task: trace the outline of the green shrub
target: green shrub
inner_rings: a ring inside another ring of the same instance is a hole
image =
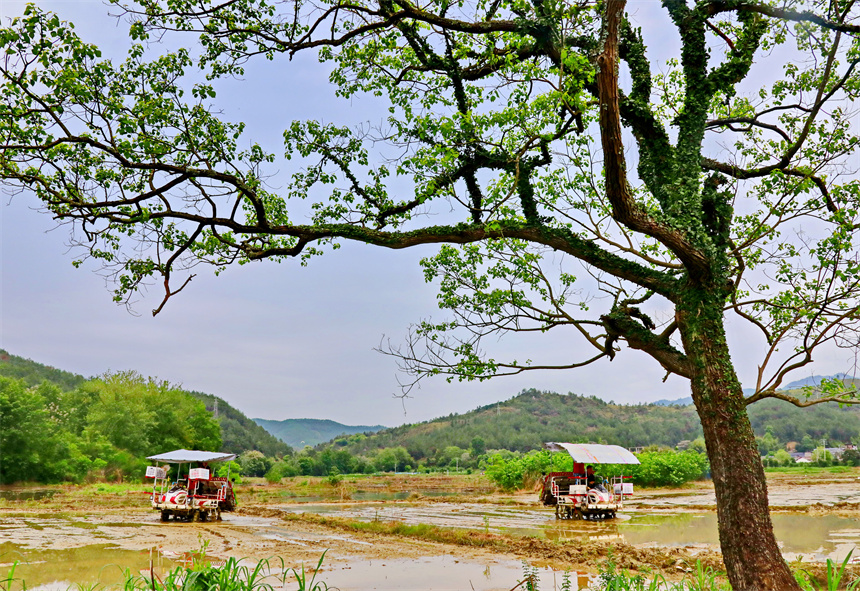
[[[572,460],[567,454],[554,454],[545,450],[530,452],[526,454],[510,454],[496,453],[491,455],[487,462],[485,473],[497,486],[504,490],[512,490],[532,487],[546,472],[559,471],[568,471],[572,469]]]
[[[704,477],[709,467],[706,455],[693,451],[677,452],[670,450],[644,452],[637,455],[641,465],[596,465],[597,474],[605,477],[624,474],[633,477],[635,483],[648,486],[675,486]],[[487,476],[502,490],[512,490],[531,487],[544,473],[568,471],[572,470],[572,460],[569,455],[560,453],[556,454],[544,450],[530,452],[526,454],[492,454],[488,459],[485,470]]]
[[[664,451],[646,452],[636,455],[642,464],[636,466],[632,466],[630,472],[636,484],[648,486],[677,486],[687,482],[703,478],[710,467],[706,455],[693,451],[676,452],[669,450]]]

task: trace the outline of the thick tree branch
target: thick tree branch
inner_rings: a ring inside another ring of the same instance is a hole
[[[772,390],[765,390],[748,397],[744,400],[746,405],[752,404],[766,398],[772,398],[782,400],[801,408],[810,407],[821,403],[834,402],[840,404],[860,404],[860,399],[853,399],[836,396],[831,396],[813,399],[803,400],[780,391]]]
[[[710,17],[725,12],[744,12],[760,14],[782,20],[798,22],[810,22],[830,30],[844,33],[855,34],[860,33],[860,25],[855,25],[828,19],[808,11],[797,11],[784,9],[772,6],[739,0],[718,0],[707,3],[702,7]]]
[[[744,169],[735,165],[719,162],[710,158],[702,157],[702,169],[720,172],[738,180],[744,180],[765,177],[776,171],[786,175],[798,178],[807,178],[812,181],[819,190],[824,198],[827,209],[832,212],[839,211],[837,206],[829,192],[827,185],[823,179],[805,170],[800,170],[790,167],[785,167],[775,164],[753,169]]]
[[[607,197],[613,209],[613,218],[633,230],[655,238],[671,250],[686,266],[692,277],[702,280],[710,273],[705,255],[694,247],[681,233],[658,222],[648,215],[636,202],[631,194],[626,173],[626,167],[621,129],[618,93],[618,32],[624,9],[625,0],[608,0],[606,4],[604,28],[605,40],[603,51],[597,59],[598,72],[597,79],[599,98],[599,115],[601,139],[603,149]]]
[[[467,244],[495,238],[512,238],[546,246],[571,255],[615,277],[632,282],[672,300],[675,296],[676,280],[665,274],[600,249],[592,241],[581,238],[569,230],[538,227],[508,222],[495,224],[492,228],[481,226],[441,226],[406,232],[384,232],[364,227],[345,224],[321,226],[289,226],[273,227],[271,234],[295,237],[305,243],[332,238],[348,239],[393,249],[403,249],[423,244]],[[280,256],[296,256],[293,249],[270,248],[248,251],[249,258],[258,259]],[[226,220],[219,220],[234,232],[253,233],[253,228]],[[186,214],[187,219],[197,221],[194,217]]]
[[[659,362],[667,371],[690,379],[694,374],[694,369],[684,354],[673,347],[668,338],[672,331],[666,331],[659,335],[652,332],[655,325],[636,308],[625,305],[617,307],[609,314],[600,317],[607,332],[606,354],[613,358],[612,345],[616,339],[623,338],[631,348],[644,351]]]

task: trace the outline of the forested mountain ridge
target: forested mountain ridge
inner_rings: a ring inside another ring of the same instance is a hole
[[[352,453],[363,453],[375,448],[404,446],[417,460],[449,445],[469,449],[477,437],[486,449],[506,449],[514,451],[527,451],[539,448],[544,441],[602,442],[634,447],[653,445],[673,446],[680,440],[691,440],[701,435],[701,427],[693,407],[660,406],[655,404],[622,405],[604,401],[594,396],[566,395],[529,389],[508,400],[480,407],[470,412],[384,430],[365,438],[353,437],[338,439],[335,443],[347,447]]]
[[[258,418],[253,419],[253,421],[272,435],[294,448],[301,448],[307,445],[314,446],[331,440],[342,435],[351,435],[361,433],[374,433],[386,428],[382,425],[369,426],[365,425],[345,425],[335,421],[326,419],[286,419],[281,421]]]
[[[209,412],[214,412],[217,403],[218,412],[216,417],[221,428],[222,451],[239,454],[249,450],[258,450],[269,456],[278,456],[291,453],[290,447],[268,433],[237,409],[218,397],[204,393],[183,391],[188,395],[203,402]],[[45,382],[55,385],[64,391],[70,391],[83,386],[89,380],[80,375],[48,366],[35,361],[14,355],[4,350],[0,350],[0,376],[23,381],[27,387],[37,386]]]
[[[616,444],[631,448],[653,445],[673,447],[682,441],[696,439],[702,435],[701,425],[693,407],[656,404],[623,405],[604,401],[596,397],[540,391],[531,389],[500,403],[480,407],[470,412],[384,430],[369,436],[338,437],[334,443],[357,455],[376,449],[402,446],[416,459],[427,457],[448,446],[470,449],[477,438],[484,449],[506,449],[514,451],[527,451],[538,448],[547,441],[592,442]],[[860,408],[851,406],[841,408],[834,404],[822,404],[803,410],[780,400],[764,400],[749,406],[749,413],[756,436],[762,436],[768,431],[782,443],[805,441],[817,442],[824,438],[841,442],[857,441],[860,436]]]
[[[11,354],[0,348],[0,375],[14,379],[22,379],[28,387],[36,386],[47,381],[60,387],[64,390],[71,390],[81,385],[87,380],[84,376],[55,368],[21,357]]]

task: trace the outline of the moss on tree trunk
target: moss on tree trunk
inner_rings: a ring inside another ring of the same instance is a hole
[[[731,360],[725,334],[722,315],[713,313],[713,306],[706,304],[697,293],[687,307],[680,308],[677,317],[686,352],[694,368],[694,375],[691,381],[693,399],[702,424],[715,489],[720,543],[729,580],[735,591],[800,589],[778,548],[770,516],[766,481],[753,430],[748,417],[742,389]]]

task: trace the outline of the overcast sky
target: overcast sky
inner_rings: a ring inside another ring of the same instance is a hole
[[[435,286],[425,284],[417,261],[435,249],[392,251],[352,244],[303,268],[296,263],[258,263],[228,270],[217,278],[203,268],[185,292],[172,299],[157,318],[150,314],[162,299],[158,289],[142,294],[134,307],[136,315],[113,303],[109,289],[94,267],[72,268],[66,227],[57,228],[49,216],[35,212],[36,203],[28,195],[4,196],[0,211],[0,347],[11,353],[86,376],[128,369],[221,397],[249,416],[272,419],[319,418],[350,424],[397,424],[422,421],[510,398],[525,388],[580,393],[627,404],[688,396],[687,381],[674,377],[663,383],[664,372],[651,358],[626,349],[612,362],[605,360],[586,368],[562,372],[538,372],[481,383],[447,383],[444,379],[426,380],[408,401],[399,400],[395,360],[372,350],[384,337],[401,342],[409,324],[428,317],[445,318],[435,305]],[[246,80],[220,85],[217,104],[229,119],[247,121],[250,137],[277,153],[282,126],[291,119],[312,118],[336,121],[343,115],[358,121],[373,104],[334,98],[325,72],[313,59],[249,68]],[[107,17],[108,9],[99,2],[39,2],[75,23],[83,39],[100,43],[105,53],[121,59],[127,46],[126,26]],[[569,333],[506,338],[497,357],[578,359],[580,349]],[[675,52],[672,31],[654,16],[656,3],[632,2],[628,6],[651,39],[661,40],[649,54]],[[745,384],[753,380],[758,351],[748,333],[732,336],[734,358]],[[796,378],[851,370],[846,354],[836,352]],[[24,3],[0,0],[2,19],[21,13]]]

